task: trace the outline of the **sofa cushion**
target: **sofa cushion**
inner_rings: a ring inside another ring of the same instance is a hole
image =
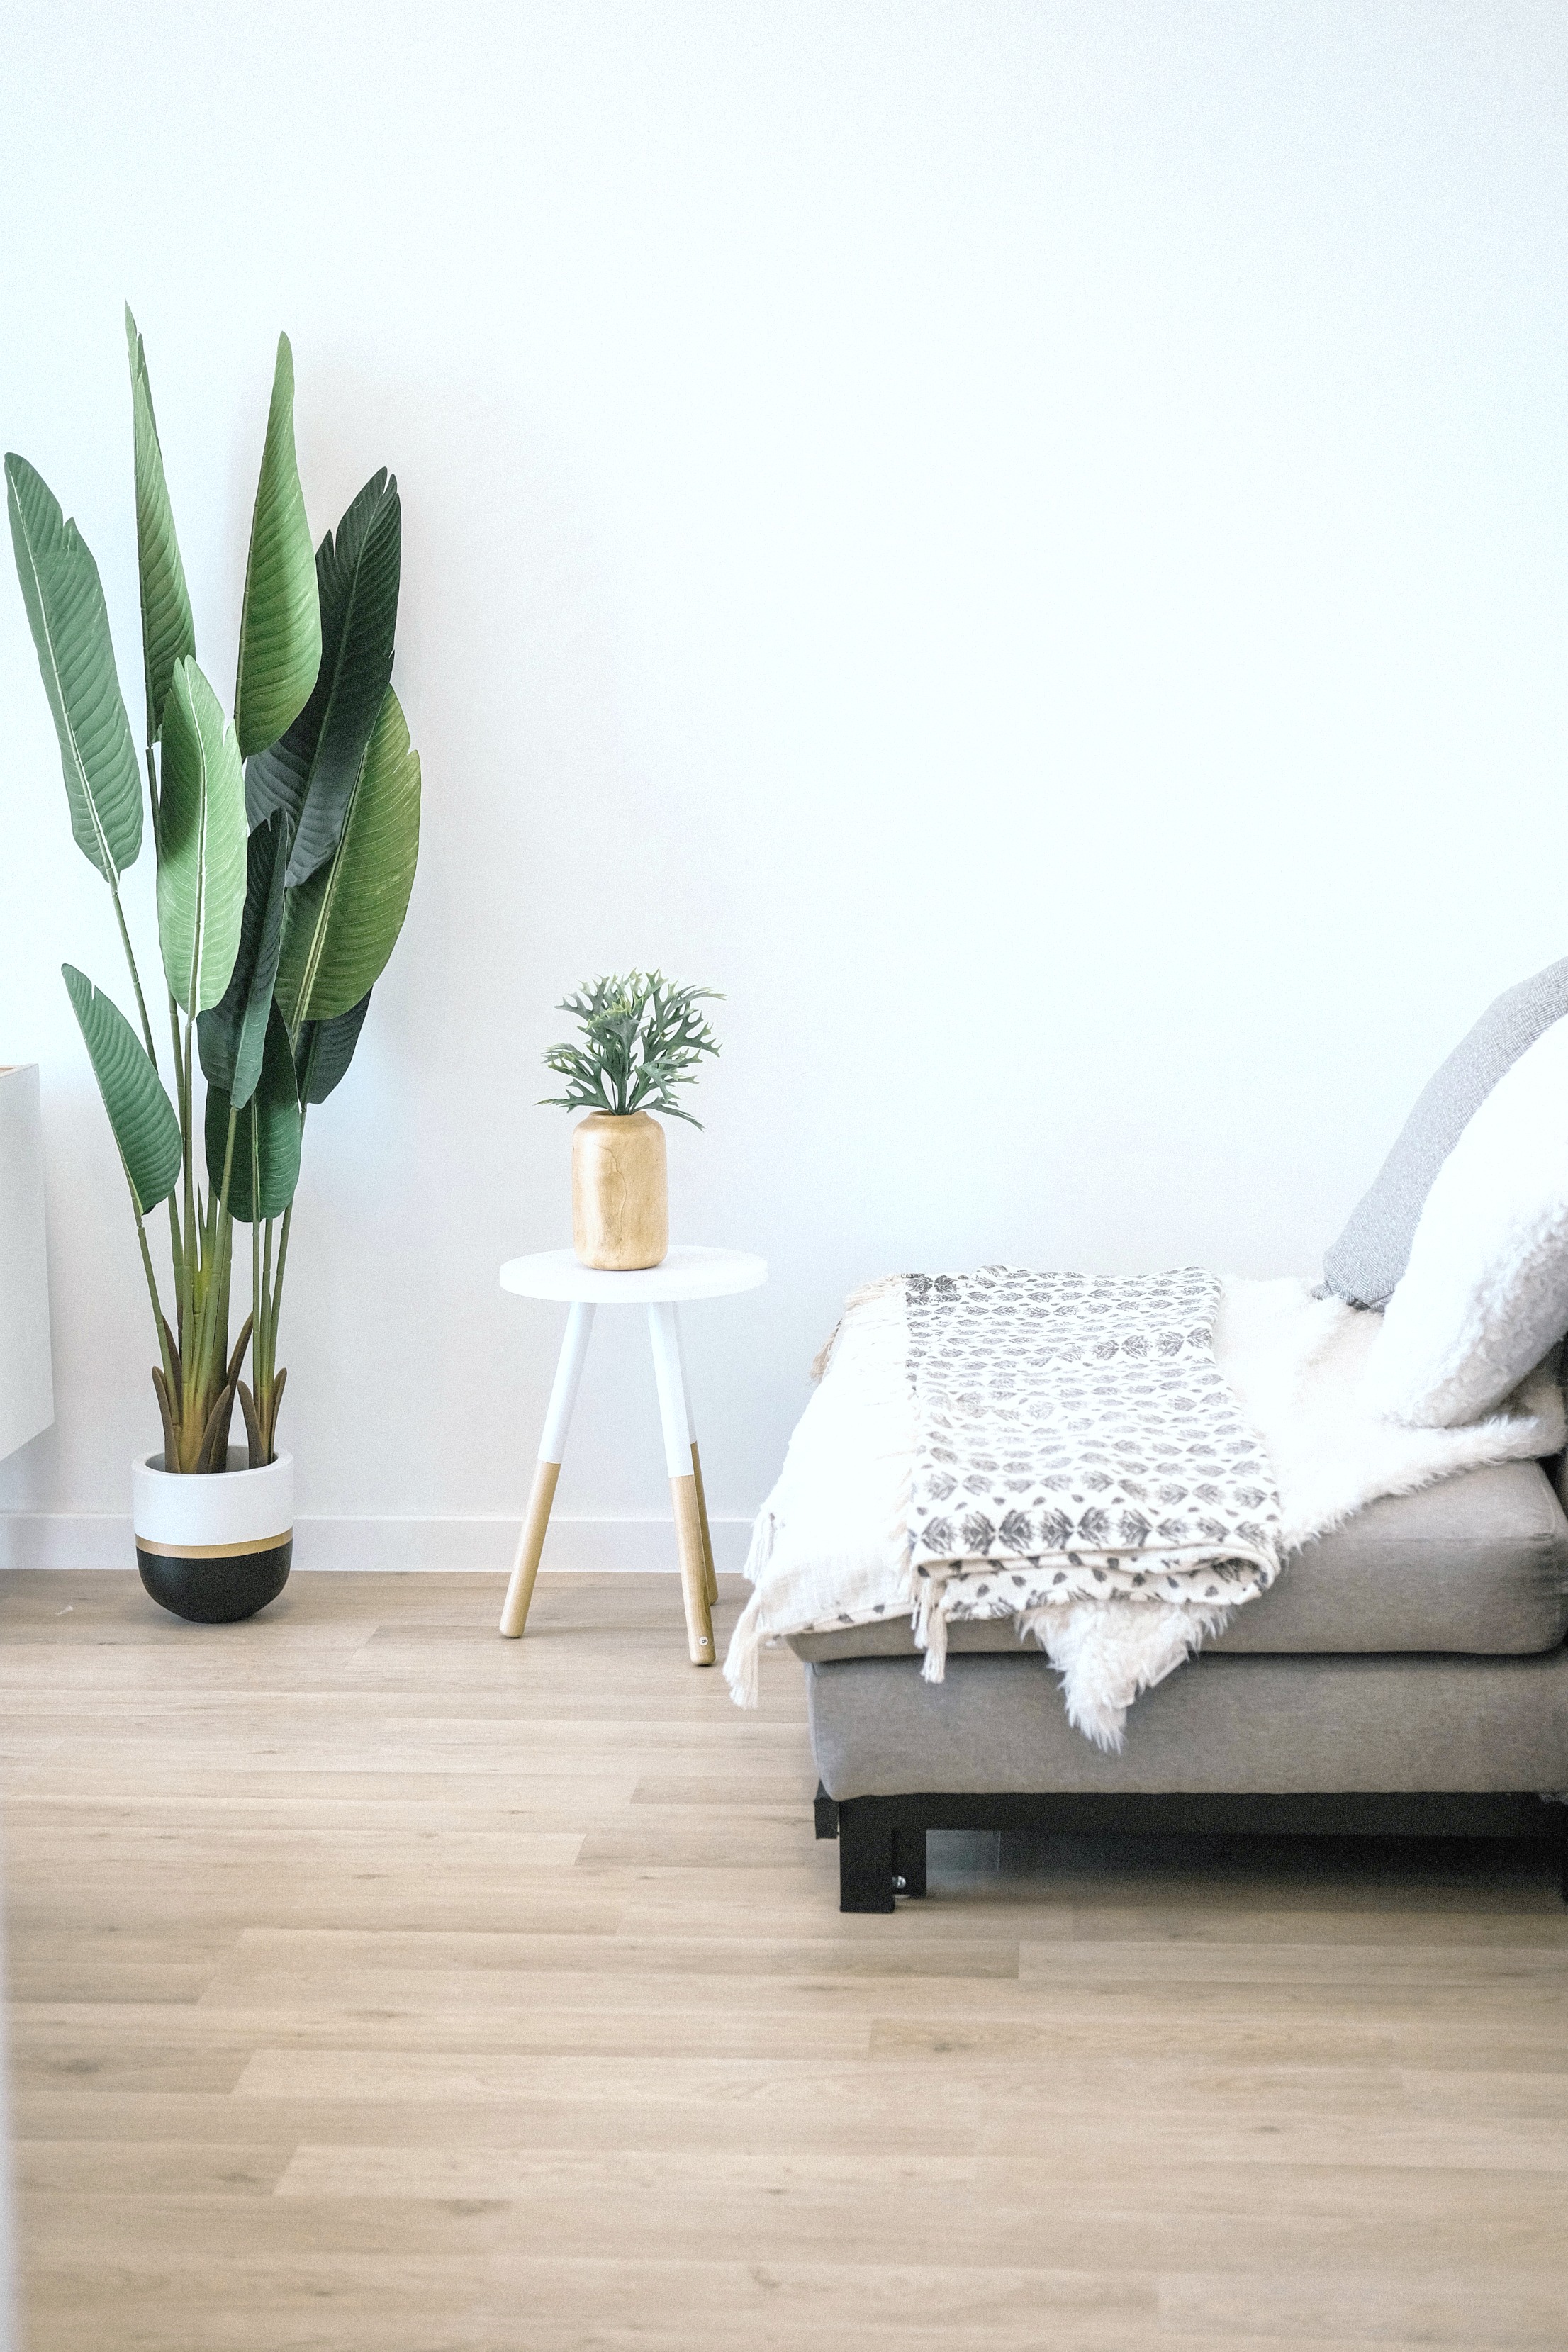
[[[942,1684],[926,1684],[913,1661],[869,1658],[806,1665],[806,1696],[816,1768],[829,1796],[1032,1792],[1173,1793],[1457,1790],[1536,1793],[1568,1790],[1568,1646],[1537,1657],[1374,1656],[1241,1658],[1202,1655],[1142,1696],[1131,1715],[1124,1751],[1108,1755],[1070,1727],[1056,1693],[1054,1673],[1042,1654],[952,1657]]]
[[[1470,1119],[1501,1077],[1549,1026],[1568,1014],[1568,958],[1517,984],[1495,1000],[1440,1066],[1416,1101],[1376,1178],[1324,1258],[1327,1288],[1354,1307],[1384,1305],[1405,1270],[1418,1218],[1436,1175]]]
[[[1537,1654],[1568,1639],[1568,1520],[1540,1465],[1525,1461],[1472,1469],[1410,1496],[1374,1501],[1333,1532],[1290,1555],[1274,1588],[1238,1611],[1228,1632],[1206,1643],[1207,1653],[1264,1654],[1453,1653],[1498,1656]],[[900,1621],[792,1637],[795,1654],[810,1661],[911,1654],[914,1647],[909,1622]],[[949,1653],[1017,1652],[1020,1643],[1014,1620],[952,1623]]]
[[[1363,1401],[1389,1420],[1415,1426],[1452,1428],[1476,1423],[1499,1407],[1568,1332],[1568,1023],[1567,1019],[1551,1025],[1501,1078],[1465,1129],[1431,1187],[1414,1236],[1408,1265],[1385,1309],[1369,1354],[1362,1386]]]

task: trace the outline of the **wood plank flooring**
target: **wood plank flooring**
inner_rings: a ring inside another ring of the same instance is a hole
[[[0,1766],[21,2223],[29,2352],[1378,2352],[1568,2347],[1568,1921],[1545,1860],[1522,1849],[933,1839],[931,1898],[884,1919],[838,1915],[835,1846],[814,1842],[801,1671],[787,1652],[765,1659],[760,1713],[732,1709],[720,1676],[689,1668],[675,1578],[542,1578],[526,1640],[498,1640],[499,1580],[303,1574],[251,1625],[200,1630],[162,1615],[129,1575],[0,1575]],[[721,1645],[743,1588],[723,1579]]]

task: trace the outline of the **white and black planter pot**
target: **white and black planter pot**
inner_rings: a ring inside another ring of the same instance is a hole
[[[165,1472],[162,1453],[132,1464],[133,1523],[141,1581],[155,1602],[183,1618],[203,1623],[230,1622],[253,1616],[281,1592],[292,1565],[293,1459],[284,1453],[265,1467],[250,1469],[245,1449],[230,1448],[226,1473],[185,1475]]]

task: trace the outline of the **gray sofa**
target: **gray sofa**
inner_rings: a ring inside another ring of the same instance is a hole
[[[1005,1622],[952,1627],[945,1681],[924,1683],[907,1622],[798,1636],[790,1643],[805,1665],[812,1741],[818,1772],[817,1832],[840,1838],[841,1908],[891,1912],[897,1893],[924,1894],[926,1831],[947,1827],[1472,1835],[1531,1838],[1555,1846],[1568,1867],[1568,1525],[1560,1494],[1561,1465],[1518,1463],[1465,1473],[1415,1496],[1381,1501],[1291,1558],[1275,1588],[1238,1612],[1231,1629],[1132,1707],[1123,1753],[1107,1756],[1068,1726],[1049,1664]]]

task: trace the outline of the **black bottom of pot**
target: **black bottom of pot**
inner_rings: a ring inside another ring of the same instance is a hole
[[[185,1620],[205,1623],[230,1622],[252,1617],[279,1595],[288,1579],[291,1562],[292,1537],[283,1542],[255,1552],[219,1558],[165,1556],[137,1548],[138,1568],[145,1590],[157,1604]]]

